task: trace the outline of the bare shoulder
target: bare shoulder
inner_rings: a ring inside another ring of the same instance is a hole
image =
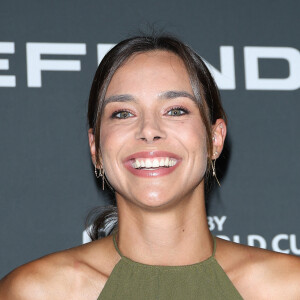
[[[254,247],[247,246],[227,241],[221,239],[217,239],[217,249],[216,258],[230,279],[245,299],[300,299],[300,258],[296,256],[279,253]]]
[[[10,273],[0,281],[0,299],[15,300],[55,299],[96,299],[100,293],[105,283],[118,259],[118,256],[111,249],[112,245],[111,238],[107,237],[98,241],[93,242],[70,249],[52,254],[46,256],[24,265],[16,269]]]

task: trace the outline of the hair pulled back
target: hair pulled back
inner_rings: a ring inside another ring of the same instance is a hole
[[[211,167],[212,148],[213,150],[211,128],[218,118],[222,118],[225,122],[227,121],[225,113],[221,103],[219,92],[214,80],[203,60],[188,46],[176,38],[169,35],[147,35],[143,36],[136,36],[122,41],[115,46],[105,55],[97,69],[94,77],[90,92],[88,107],[88,125],[93,131],[95,139],[96,155],[96,164],[100,165],[101,152],[100,147],[100,137],[101,117],[103,112],[105,95],[110,82],[117,69],[121,67],[129,58],[135,54],[159,50],[172,52],[182,59],[188,72],[192,89],[198,105],[200,114],[206,130],[206,139],[208,154],[206,181],[210,173]],[[89,234],[92,240],[96,240],[103,236],[108,235],[116,228],[118,221],[117,206],[110,205],[101,209],[89,230]]]

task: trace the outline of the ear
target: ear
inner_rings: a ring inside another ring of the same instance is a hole
[[[95,166],[96,163],[96,155],[95,138],[93,133],[93,129],[91,127],[88,131],[89,144],[90,148],[91,155],[92,161]]]
[[[212,127],[213,148],[212,159],[217,159],[220,155],[223,149],[224,144],[227,131],[227,129],[225,121],[222,119],[217,119],[215,123]]]

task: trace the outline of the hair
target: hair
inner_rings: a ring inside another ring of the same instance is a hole
[[[206,130],[206,140],[208,152],[207,168],[205,178],[205,183],[210,176],[211,170],[213,145],[212,144],[212,125],[221,117],[227,124],[227,119],[221,103],[219,91],[213,78],[203,60],[188,46],[175,37],[168,35],[146,35],[142,36],[136,36],[122,41],[115,46],[105,55],[97,69],[94,77],[90,92],[88,107],[88,127],[93,129],[93,133],[95,137],[96,157],[96,164],[100,165],[101,152],[100,147],[100,137],[101,117],[103,112],[105,95],[110,82],[116,71],[131,57],[136,54],[159,50],[173,53],[182,59],[188,72],[192,89],[198,105],[200,114]],[[118,218],[117,207],[113,205],[101,208],[101,209],[89,230],[89,234],[92,240],[96,240],[103,236],[111,234],[113,230],[117,228]],[[91,213],[87,219],[91,218]]]

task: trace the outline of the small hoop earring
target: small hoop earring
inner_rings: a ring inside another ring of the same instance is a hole
[[[97,179],[101,177],[102,177],[102,190],[106,189],[105,188],[105,182],[104,173],[104,169],[102,168],[99,169],[99,173],[98,174],[98,169],[96,168],[96,164],[95,166],[95,175]]]
[[[215,168],[216,159],[214,160],[212,160],[212,167],[213,175],[215,178],[219,186],[221,186],[216,174],[216,166]]]

